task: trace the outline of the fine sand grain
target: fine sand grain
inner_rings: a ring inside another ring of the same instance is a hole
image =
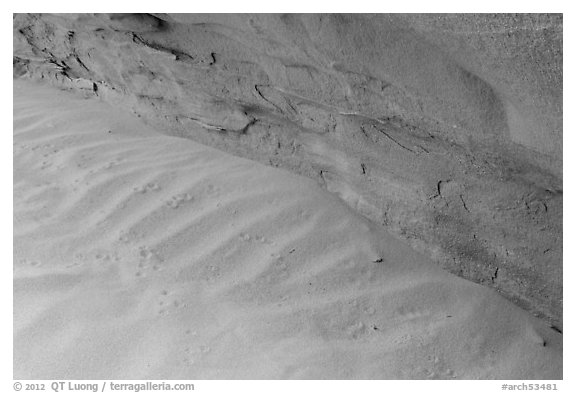
[[[294,378],[459,379],[482,378],[531,379],[562,378],[562,336],[493,291],[443,272],[431,261],[349,209],[337,197],[319,188],[312,180],[229,155],[194,142],[157,133],[136,118],[94,99],[85,99],[50,87],[14,80],[14,379],[122,379],[225,379]]]

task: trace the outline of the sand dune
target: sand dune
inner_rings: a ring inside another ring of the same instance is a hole
[[[337,197],[321,189],[312,180],[229,155],[194,142],[157,133],[137,119],[95,99],[84,99],[49,87],[14,80],[14,379],[90,378],[235,379],[282,378],[411,378],[415,379],[486,378],[529,379],[562,378],[562,336],[487,288],[452,276],[343,204]]]
[[[13,14],[13,77],[40,81],[95,97],[137,115],[156,132],[190,139],[226,152],[313,179],[325,189],[338,195],[348,206],[400,238],[450,272],[494,289],[524,309],[563,331],[563,267],[562,92],[563,14],[195,14]]]

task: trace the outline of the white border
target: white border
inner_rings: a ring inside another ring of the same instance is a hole
[[[145,12],[161,9],[165,12],[227,12],[231,13],[250,12],[363,12],[385,13],[406,12],[430,13],[441,12],[564,12],[564,28],[565,56],[564,97],[565,107],[570,108],[573,104],[574,80],[573,73],[576,68],[571,50],[574,46],[574,21],[568,2],[556,1],[513,1],[481,0],[476,2],[458,1],[423,1],[419,2],[393,1],[360,1],[338,2],[299,0],[289,0],[284,4],[274,0],[243,2],[237,1],[163,2],[141,1],[126,1],[121,4],[117,1],[99,0],[91,3],[75,1],[43,2],[35,0],[10,4],[7,11],[2,13],[2,26],[6,30],[2,37],[2,47],[6,52],[11,45],[11,14],[15,12],[71,12],[127,12]],[[0,373],[0,391],[13,392],[12,367],[12,289],[13,199],[8,186],[13,184],[12,135],[9,131],[12,127],[12,89],[8,89],[9,61],[7,54],[2,63],[3,78],[6,83],[2,90],[2,130],[0,171],[2,183],[7,186],[1,191],[2,235],[0,272],[2,293],[0,299],[3,313]],[[505,381],[289,381],[196,381],[196,391],[249,391],[253,392],[286,391],[326,391],[347,392],[361,388],[362,393],[372,392],[399,391],[484,392],[501,391],[501,386]],[[564,157],[564,280],[564,329],[567,333],[564,337],[564,381],[556,381],[560,391],[576,391],[574,358],[574,286],[570,279],[576,276],[576,271],[573,266],[575,238],[571,223],[576,221],[575,208],[573,204],[575,156],[571,154],[571,147],[575,147],[574,124],[570,109],[564,118],[564,149],[567,153]],[[537,381],[524,381],[531,384]]]

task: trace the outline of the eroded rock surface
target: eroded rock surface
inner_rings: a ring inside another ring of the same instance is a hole
[[[562,15],[187,15],[97,14],[33,15],[15,14],[14,19],[14,77],[42,79],[59,86],[97,96],[131,110],[165,133],[195,140],[238,155],[314,178],[354,209],[382,225],[454,273],[495,288],[505,296],[562,330]]]

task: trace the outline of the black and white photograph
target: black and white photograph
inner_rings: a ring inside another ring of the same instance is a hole
[[[58,391],[80,391],[84,380],[108,381],[104,391],[119,390],[123,380],[160,381],[200,381],[181,390],[201,390],[203,380],[517,380],[519,385],[495,384],[491,390],[562,390],[563,367],[563,13],[409,12],[323,12],[197,12],[191,3],[186,13],[13,13],[12,190],[12,323],[12,379],[6,391],[26,380],[77,381]],[[162,2],[149,9],[162,10]]]

